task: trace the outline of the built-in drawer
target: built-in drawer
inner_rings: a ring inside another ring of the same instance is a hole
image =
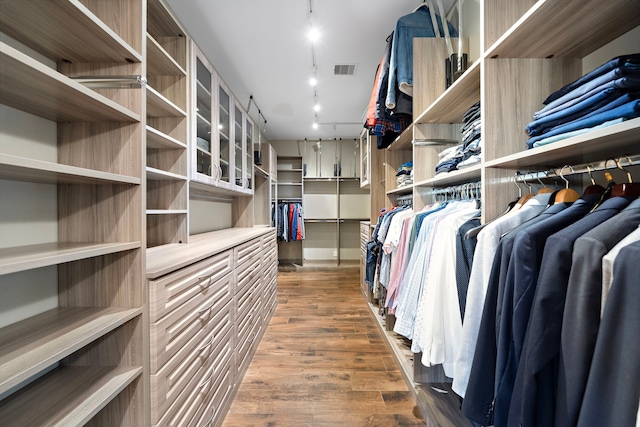
[[[238,246],[234,248],[236,266],[239,266],[245,262],[256,257],[259,257],[262,252],[262,241],[259,237],[250,241]]]
[[[222,382],[233,378],[235,372],[232,366],[233,354],[231,340],[231,334],[227,333],[218,343],[216,347],[209,347],[211,351],[206,358],[206,362],[188,382],[184,388],[169,402],[168,408],[157,421],[153,416],[153,403],[152,407],[152,420],[157,427],[174,426],[189,426],[196,419],[198,412],[208,404],[208,397],[212,391],[221,386]]]
[[[219,318],[219,313],[225,313],[223,321],[231,323],[233,319],[230,314],[230,308],[226,307],[232,299],[230,287],[231,275],[227,275],[206,287],[196,286],[199,291],[192,298],[170,312],[156,322],[150,325],[151,363],[151,373],[157,372],[178,350],[183,349],[196,334],[205,331],[207,323],[214,317]]]
[[[230,395],[234,384],[231,372],[227,372],[216,387],[210,391],[210,395],[207,399],[207,403],[201,405],[189,427],[210,427],[220,425],[226,413],[226,409],[229,404]]]
[[[150,323],[155,322],[169,312],[175,309],[203,290],[225,277],[230,277],[233,273],[234,250],[228,250],[153,281],[149,281],[149,303]]]
[[[241,371],[242,373],[250,361],[253,351],[258,344],[258,338],[262,329],[262,322],[248,322],[247,325],[252,327],[245,333],[243,333],[243,338],[240,346],[237,347],[235,351],[236,361],[236,375],[239,379]]]
[[[156,422],[165,414],[169,407],[174,407],[186,396],[185,391],[194,380],[202,380],[207,378],[206,373],[213,359],[220,358],[220,353],[230,352],[232,348],[232,323],[231,319],[232,305],[228,303],[213,314],[203,326],[201,332],[197,333],[192,340],[186,343],[156,373],[151,374],[151,403],[152,421]]]

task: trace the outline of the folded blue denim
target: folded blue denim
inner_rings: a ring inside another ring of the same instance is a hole
[[[594,127],[584,128],[552,136],[545,138],[534,143],[532,148],[546,145],[566,139],[577,136],[599,129],[609,127],[616,124],[621,123],[626,120],[622,118],[618,118],[613,120],[608,121]]]
[[[548,115],[572,106],[596,94],[609,88],[613,88],[626,89],[626,91],[636,91],[640,89],[640,76],[627,76],[615,80],[609,81],[597,87],[582,95],[567,101],[551,109],[534,113],[534,119],[539,119]]]
[[[586,118],[582,118],[557,127],[550,131],[542,135],[532,138],[527,141],[528,148],[532,148],[535,143],[545,138],[580,129],[596,126],[605,122],[619,118],[630,119],[640,116],[640,100],[634,100],[625,104],[609,110],[596,114],[591,115]]]
[[[617,89],[609,88],[572,106],[534,121],[527,125],[526,130],[530,137],[537,136],[547,132],[560,125],[595,114],[609,110],[638,98],[639,92],[629,93],[625,93],[625,89]]]
[[[640,65],[633,64],[631,65],[624,65],[611,70],[581,85],[546,105],[540,112],[545,112],[566,102],[579,97],[600,86],[611,81],[614,81],[623,77],[640,77]]]
[[[557,99],[581,85],[611,70],[619,67],[625,65],[640,64],[640,53],[635,53],[637,54],[624,55],[616,57],[605,63],[588,73],[579,78],[573,82],[566,85],[565,86],[549,95],[543,103],[546,105]]]

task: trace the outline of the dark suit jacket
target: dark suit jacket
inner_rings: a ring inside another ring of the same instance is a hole
[[[640,270],[640,242],[635,242],[623,248],[616,257],[613,268],[614,277],[611,288],[605,307],[596,344],[593,360],[578,421],[578,427],[608,427],[635,426],[640,396],[640,364],[638,360],[640,353],[640,288],[639,284]]]
[[[536,217],[516,227],[505,235],[500,241],[495,253],[486,294],[485,301],[473,363],[463,405],[463,413],[472,420],[482,425],[489,425],[493,424],[492,403],[494,396],[494,388],[496,361],[497,354],[496,327],[499,323],[500,314],[497,309],[501,303],[504,285],[506,278],[514,241],[520,232],[533,225],[549,218],[566,208],[568,204],[557,204],[547,209]]]
[[[546,241],[530,318],[520,362],[518,368],[509,410],[509,425],[535,426],[546,427],[552,426],[554,422],[557,368],[562,320],[566,296],[566,291],[571,268],[571,262],[574,242],[585,233],[618,213],[629,204],[629,200],[617,197],[605,201],[601,206],[578,221],[549,237]]]
[[[560,353],[560,366],[558,386],[558,397],[556,401],[556,426],[576,426],[582,402],[594,351],[600,323],[600,313],[602,289],[602,258],[621,240],[640,225],[640,199],[636,199],[620,213],[586,233],[575,242],[572,265],[567,292],[567,301],[563,317]],[[640,278],[636,278],[636,283],[640,283]],[[636,356],[640,359],[640,353]]]
[[[502,307],[500,321],[497,332],[498,336],[498,351],[496,365],[494,423],[496,427],[507,426],[511,397],[524,342],[545,245],[548,237],[572,224],[587,215],[599,198],[589,196],[588,200],[580,199],[568,208],[526,228],[515,239],[505,283],[504,297],[501,301]],[[557,204],[549,208],[552,213]]]

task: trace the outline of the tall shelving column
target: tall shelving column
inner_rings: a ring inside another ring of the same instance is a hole
[[[2,315],[4,327],[0,328],[0,422],[4,426],[44,425],[56,422],[67,425],[144,425],[146,408],[143,318],[146,309],[143,284],[145,255],[144,230],[144,92],[130,76],[143,76],[143,1],[131,0],[69,2],[65,1],[30,2],[3,0],[0,9],[1,30],[17,42],[0,43],[0,102],[24,125],[16,127],[13,137],[0,133],[0,185],[13,199],[3,201],[3,206],[13,205],[22,221],[2,210],[0,224],[8,230],[18,228],[18,238],[3,240],[0,250],[0,286],[12,289],[4,303],[20,309]],[[40,221],[50,224],[55,233],[33,232],[40,227],[25,208],[31,201],[40,200]],[[54,299],[54,308],[33,312],[34,294]],[[89,88],[74,79],[81,76],[99,83]],[[18,297],[28,281],[30,293]],[[12,145],[14,137],[30,147]],[[48,136],[38,128],[53,130]],[[104,81],[116,79],[115,87]],[[121,89],[120,84],[135,86]],[[44,295],[53,289],[56,295]]]
[[[303,168],[302,157],[298,156],[277,156],[277,174],[278,178],[277,185],[277,199],[279,203],[282,202],[303,203]],[[278,241],[278,251],[279,261],[281,265],[286,264],[303,265],[303,250],[302,241],[295,241],[291,242]]]
[[[188,128],[187,113],[187,51],[188,41],[185,33],[173,18],[163,2],[159,0],[147,0],[146,66],[147,76],[146,101],[147,127],[147,165],[146,169],[147,201],[147,246],[151,247],[169,243],[186,243],[188,238],[187,220],[188,198],[187,167],[187,132]]]

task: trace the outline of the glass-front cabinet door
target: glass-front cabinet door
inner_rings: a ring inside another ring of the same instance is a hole
[[[198,56],[196,58],[196,107],[195,111],[196,131],[195,158],[195,170],[198,175],[202,175],[212,179],[216,179],[217,167],[214,161],[215,157],[212,140],[212,125],[213,121],[212,108],[212,85],[213,75],[208,65]]]
[[[245,157],[245,166],[244,170],[245,178],[245,189],[250,192],[252,192],[254,187],[253,176],[253,145],[254,147],[253,134],[254,129],[253,123],[249,118],[247,113],[245,120]]]
[[[219,170],[220,176],[218,180],[222,186],[231,186],[233,182],[233,172],[232,167],[233,151],[231,145],[231,136],[232,132],[231,123],[231,111],[232,101],[229,90],[223,83],[218,82],[218,119],[217,132],[219,143]]]
[[[240,190],[244,188],[244,174],[243,169],[244,155],[244,151],[243,149],[244,145],[243,141],[244,137],[243,126],[243,117],[242,110],[236,105],[234,108],[234,147],[235,167],[234,172],[235,186]]]

